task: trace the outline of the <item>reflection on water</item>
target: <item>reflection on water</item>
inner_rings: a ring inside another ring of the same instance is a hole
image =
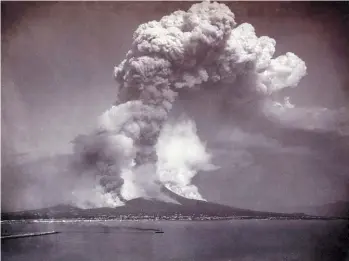
[[[343,229],[344,223],[337,221],[290,221],[235,220],[231,221],[204,222],[168,221],[122,221],[30,223],[2,224],[2,234],[9,233],[16,233],[58,230],[62,233],[38,237],[7,240],[2,240],[2,260],[70,260],[74,261],[91,260],[135,261],[152,260],[214,261],[223,260],[250,261],[317,260],[336,260],[334,255],[342,251],[341,243],[335,236]],[[153,233],[159,229],[164,230],[163,234]]]

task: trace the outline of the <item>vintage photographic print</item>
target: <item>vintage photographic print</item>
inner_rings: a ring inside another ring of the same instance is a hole
[[[8,261],[312,261],[349,261],[349,2],[235,1],[1,1],[1,260]]]

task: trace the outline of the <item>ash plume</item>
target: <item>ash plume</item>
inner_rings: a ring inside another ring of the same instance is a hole
[[[193,199],[204,200],[200,194],[197,187],[191,183],[191,179],[196,175],[198,171],[209,171],[218,168],[211,163],[211,155],[207,150],[205,145],[200,139],[197,134],[195,123],[188,118],[183,117],[182,119],[173,123],[166,123],[162,129],[156,145],[157,161],[157,173],[158,179],[165,187],[182,196]]]
[[[168,115],[177,97],[183,95],[187,90],[213,89],[221,94],[231,105],[260,100],[288,87],[295,87],[306,72],[306,65],[300,58],[290,52],[272,59],[275,51],[275,40],[266,36],[257,37],[251,24],[244,23],[240,25],[236,24],[234,15],[225,4],[206,2],[193,5],[188,11],[177,11],[157,21],[153,21],[140,25],[134,33],[132,46],[119,66],[115,67],[114,74],[119,90],[117,94],[117,105],[113,106],[100,117],[97,130],[94,134],[78,137],[75,141],[75,153],[80,172],[94,178],[98,188],[103,188],[103,193],[107,199],[108,205],[115,206],[133,198],[140,197],[156,198],[166,200],[160,189],[163,185],[174,192],[189,198],[204,199],[191,181],[198,171],[206,171],[216,168],[210,162],[210,154],[206,150],[205,145],[196,134],[195,123],[189,119],[167,124]]]
[[[332,109],[321,107],[297,107],[291,103],[289,97],[285,97],[284,102],[279,102],[268,100],[265,101],[263,105],[263,109],[264,114],[286,126],[303,129],[326,132],[327,131],[337,132],[342,136],[349,136],[349,108],[343,107],[336,109]]]

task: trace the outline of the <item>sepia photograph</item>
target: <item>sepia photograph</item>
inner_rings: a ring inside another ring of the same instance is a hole
[[[199,1],[1,1],[1,260],[8,261],[285,261],[349,261],[349,1]]]

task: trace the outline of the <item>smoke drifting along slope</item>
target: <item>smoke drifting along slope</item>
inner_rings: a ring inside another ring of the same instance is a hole
[[[205,88],[216,88],[219,93],[223,87],[229,89],[229,98],[233,103],[261,99],[287,87],[295,87],[306,72],[305,63],[292,52],[272,59],[275,51],[275,40],[266,36],[257,37],[252,25],[245,23],[237,26],[232,12],[224,4],[204,2],[192,6],[188,11],[177,11],[157,21],[153,21],[140,25],[133,35],[133,43],[125,58],[115,70],[115,78],[119,86],[119,92],[117,97],[118,105],[112,107],[100,117],[98,130],[92,135],[78,138],[75,142],[75,151],[81,165],[81,171],[95,177],[97,186],[102,187],[107,200],[107,205],[116,206],[127,200],[138,197],[164,198],[160,191],[162,185],[179,194],[189,198],[203,199],[191,180],[199,170],[209,170],[215,167],[210,162],[210,155],[196,133],[194,121],[182,120],[174,124],[165,124],[175,99],[184,89]]]

